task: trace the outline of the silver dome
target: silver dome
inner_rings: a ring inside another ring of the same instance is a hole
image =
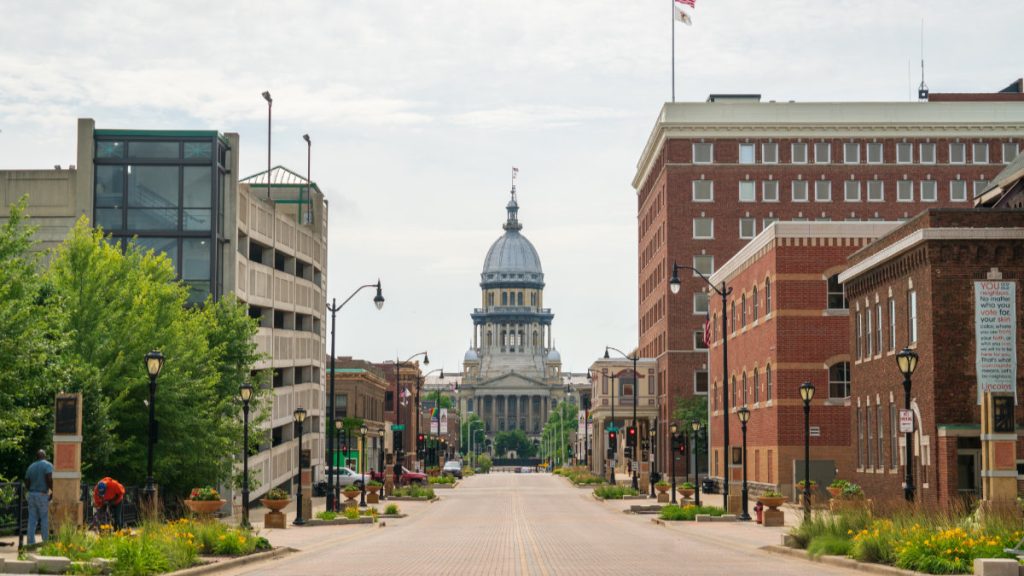
[[[482,274],[484,280],[510,279],[508,275],[525,275],[518,278],[528,280],[541,280],[543,273],[539,256],[537,251],[529,240],[516,230],[508,230],[492,244],[485,258]]]

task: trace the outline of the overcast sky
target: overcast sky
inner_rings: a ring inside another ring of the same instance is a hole
[[[636,199],[630,184],[637,160],[662,104],[670,98],[670,0],[400,0],[97,2],[0,0],[0,169],[42,168],[75,163],[75,118],[94,117],[98,128],[207,129],[239,133],[242,177],[266,168],[266,106],[259,93],[269,89],[274,96],[273,162],[305,172],[307,132],[313,140],[312,174],[330,201],[329,297],[345,298],[359,285],[382,279],[387,305],[377,313],[367,289],[338,314],[338,353],[379,361],[429,349],[433,367],[458,370],[472,334],[470,311],[480,305],[479,274],[488,247],[502,233],[512,165],[519,168],[520,219],[541,257],[547,282],[545,303],[555,314],[553,333],[566,370],[582,371],[610,345],[629,351],[636,344]],[[1019,0],[986,1],[698,0],[693,27],[677,25],[677,100],[702,102],[709,93],[761,93],[765,99],[812,101],[906,100],[919,81],[921,19],[925,25],[926,80],[933,91],[997,91],[1024,73],[1018,41],[1024,6]]]

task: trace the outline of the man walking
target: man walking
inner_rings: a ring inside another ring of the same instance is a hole
[[[46,460],[47,453],[43,450],[38,450],[36,461],[27,468],[24,481],[28,491],[28,546],[35,545],[35,535],[38,522],[43,542],[47,541],[49,533],[48,519],[49,503],[52,498],[53,475],[53,465]]]

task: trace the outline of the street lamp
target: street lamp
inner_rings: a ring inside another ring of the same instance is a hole
[[[738,520],[748,521],[751,519],[748,509],[748,493],[747,470],[747,447],[746,443],[747,431],[747,425],[751,414],[749,409],[744,405],[738,410],[737,415],[741,423],[742,439],[742,480],[741,503],[741,513]]]
[[[433,436],[434,454],[434,466],[440,466],[439,455],[437,449],[440,436],[440,412],[441,390],[439,386],[435,391],[435,400],[434,411],[436,416],[437,428],[436,435],[433,431],[433,426],[431,426],[431,435]],[[440,379],[443,385],[443,383],[445,376],[443,368],[435,371],[440,371]],[[424,380],[426,376],[424,375]]]
[[[671,503],[676,505],[676,468],[675,464],[676,460],[676,455],[673,449],[671,452],[671,493]],[[678,426],[674,421],[670,426],[671,439],[670,448],[674,448],[678,442]]]
[[[326,308],[331,314],[331,366],[330,391],[328,399],[327,440],[325,448],[325,454],[336,454],[337,444],[332,447],[332,436],[329,432],[332,421],[337,423],[335,411],[335,385],[336,365],[335,342],[336,315],[357,293],[366,288],[376,288],[376,294],[373,301],[378,310],[382,309],[384,302],[382,294],[380,278],[375,284],[368,284],[360,286],[346,299],[339,306],[334,298]],[[331,461],[328,470],[327,509],[333,511],[338,510],[338,494],[340,487],[335,479],[335,472],[336,462]],[[309,142],[308,135],[303,137]]]
[[[650,476],[650,497],[652,498],[656,497],[655,490],[655,485],[656,481],[655,478],[658,473],[657,466],[657,454],[655,445],[656,437],[657,419],[655,419],[655,424],[649,431],[649,445],[651,452],[654,456],[652,473]]]
[[[700,433],[704,428],[700,420],[694,419],[691,423],[691,428],[693,432],[693,459],[694,465],[693,469],[695,496],[694,504],[699,507],[700,505],[700,490],[701,490],[699,474],[699,460],[698,462],[699,450]]]
[[[154,453],[154,446],[157,426],[155,418],[155,396],[157,385],[157,379],[164,363],[164,355],[158,350],[152,350],[144,356],[149,379],[148,424],[147,463],[147,477],[144,491],[146,496],[147,504],[152,507],[155,513],[155,501],[156,489],[153,475]]]
[[[366,508],[366,503],[365,496],[366,492],[365,473],[365,465],[366,461],[365,457],[366,449],[366,438],[367,428],[364,423],[360,428],[361,443],[360,450],[360,458],[361,462],[360,471],[361,471],[360,502],[359,506],[362,508]]]
[[[379,467],[378,469],[382,478],[384,473],[384,448],[385,430],[382,428],[377,432],[378,436],[379,460]]]
[[[333,471],[337,465],[339,448],[341,444],[341,434],[344,424],[343,420],[334,420],[335,433],[334,435],[334,447],[332,452],[331,465],[328,470],[330,479],[332,473],[337,473]],[[336,512],[340,507],[340,479],[331,486],[329,482],[328,489],[328,496],[333,498],[333,502],[334,508],[328,508]]]
[[[905,409],[910,412],[911,406],[911,378],[918,364],[918,354],[909,348],[905,348],[900,352],[896,354],[897,365],[904,378],[903,385],[904,389]],[[905,433],[906,455],[905,478],[905,499],[909,502],[913,502],[915,490],[913,476],[913,432],[909,431]]]
[[[299,476],[297,492],[296,513],[296,517],[292,524],[301,525],[305,524],[302,509],[303,498],[302,493],[302,446],[303,424],[308,412],[303,408],[299,406],[293,413],[294,422],[298,425],[298,462]]]
[[[268,201],[271,197],[271,172],[272,168],[271,161],[271,132],[272,106],[273,100],[269,91],[264,91],[262,95],[268,106],[268,136],[267,159],[267,183],[266,188]]]
[[[805,425],[805,440],[804,445],[805,451],[804,488],[803,493],[804,503],[804,516],[803,520],[806,521],[810,518],[810,499],[811,495],[809,469],[810,471],[809,458],[810,427],[809,423],[810,405],[814,395],[815,387],[810,381],[806,381],[799,388],[800,396],[803,402],[803,406]]]
[[[732,288],[727,286],[723,279],[720,288],[715,286],[703,273],[691,266],[680,265],[674,262],[672,274],[669,283],[670,289],[673,294],[678,294],[681,288],[681,284],[678,273],[679,270],[690,270],[702,279],[715,293],[721,297],[722,315],[722,370],[723,384],[728,377],[728,326],[726,309],[728,296],[732,293]],[[723,421],[723,453],[728,461],[729,455],[730,442],[729,429],[729,401],[728,385],[722,385],[722,394],[724,414]],[[729,485],[728,462],[723,483],[723,502],[728,508]]]
[[[239,389],[239,395],[243,405],[243,474],[242,497],[242,527],[250,527],[249,518],[249,498],[250,494],[249,485],[249,470],[248,466],[249,454],[249,436],[248,434],[250,401],[253,393],[253,386],[248,382],[244,382]]]
[[[633,388],[632,392],[633,400],[633,405],[632,426],[635,434],[627,435],[627,441],[632,443],[632,461],[637,462],[637,444],[638,438],[636,430],[638,429],[637,415],[638,381],[637,365],[638,355],[635,351],[632,356],[626,354],[617,348],[606,346],[604,359],[610,359],[609,354],[609,350],[615,351],[624,358],[632,361],[633,367]],[[633,489],[639,491],[639,467],[637,466],[632,472],[632,485]]]
[[[401,423],[401,400],[402,394],[400,378],[401,371],[401,367],[420,355],[424,357],[423,365],[429,365],[429,358],[427,350],[410,356],[407,360],[400,362],[396,357],[395,370],[395,379],[396,385],[395,404],[396,420],[395,429],[399,431],[398,440],[398,444],[393,448],[395,452],[394,477],[394,482],[400,482],[402,471],[402,462],[404,458],[404,429]],[[383,303],[383,299],[381,299],[381,306]]]

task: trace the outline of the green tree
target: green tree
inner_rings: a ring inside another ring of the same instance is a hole
[[[533,456],[536,448],[523,430],[515,429],[517,430],[499,432],[495,437],[495,453],[504,455],[514,450],[519,458],[528,458]]]
[[[476,442],[471,443],[474,451],[478,453],[482,451],[481,447],[479,446],[482,436],[480,431],[484,429],[483,422],[481,418],[475,413],[469,413],[466,417],[461,419],[460,426],[460,447],[463,454],[468,454],[470,449],[471,442],[470,434],[476,434]]]
[[[563,400],[550,414],[543,430],[541,445],[549,448],[550,454],[544,454],[544,457],[555,457],[561,463],[569,457],[569,447],[571,443],[572,435],[576,430],[578,425],[577,421],[578,407],[572,403]]]
[[[695,397],[680,398],[677,402],[676,407],[673,413],[673,417],[680,427],[684,427],[689,431],[691,422],[695,420],[700,421],[703,426],[707,427],[708,417],[708,401],[706,397]]]

